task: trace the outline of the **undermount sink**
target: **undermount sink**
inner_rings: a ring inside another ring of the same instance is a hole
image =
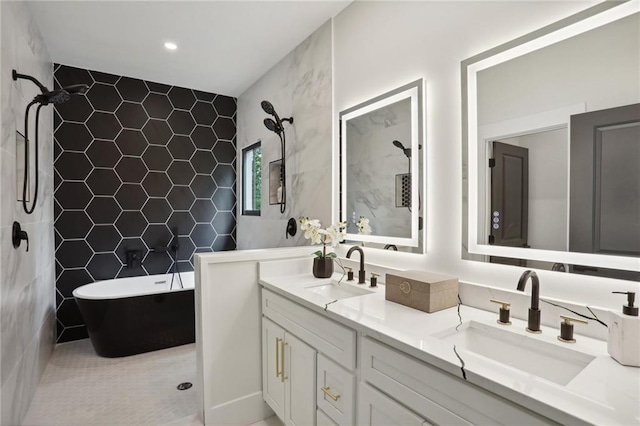
[[[315,285],[304,288],[308,291],[332,300],[339,300],[373,293],[373,291],[363,288],[354,286],[349,284],[326,283],[324,284]]]
[[[453,344],[459,349],[463,349],[550,381],[563,386],[567,384],[583,370],[596,357],[537,339],[473,321],[467,321],[460,326],[457,331],[453,328],[432,336],[446,342]]]

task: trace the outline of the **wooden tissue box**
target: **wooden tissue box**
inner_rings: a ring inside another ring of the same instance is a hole
[[[453,277],[433,273],[424,271],[412,270],[399,272],[397,275],[386,273],[385,290],[385,299],[394,302],[429,313],[435,312],[458,305],[458,279]]]

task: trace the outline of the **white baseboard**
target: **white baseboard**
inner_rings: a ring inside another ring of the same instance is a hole
[[[209,408],[205,413],[204,425],[240,425],[244,426],[249,425],[270,417],[275,414],[268,405],[264,402],[261,391]]]

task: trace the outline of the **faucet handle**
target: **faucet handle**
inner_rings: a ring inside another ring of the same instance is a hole
[[[346,266],[345,265],[345,269],[347,272],[347,281],[353,281],[354,279],[354,275],[353,268]]]
[[[373,273],[371,273],[370,283],[370,287],[377,287],[377,278],[378,278],[380,274],[371,272]]]
[[[574,327],[573,322],[583,323],[584,324],[588,324],[588,321],[587,321],[573,317],[563,315],[559,315],[563,320],[560,327],[560,335],[556,337],[561,341],[567,343],[575,343],[576,341],[573,336]]]
[[[502,309],[509,310],[511,303],[495,299],[490,299],[490,303],[491,302],[502,305]]]
[[[498,324],[503,325],[511,325],[510,317],[510,302],[507,302],[495,299],[490,299],[490,302],[502,305],[499,310],[499,318],[497,321]]]

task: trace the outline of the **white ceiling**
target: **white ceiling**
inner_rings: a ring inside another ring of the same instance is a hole
[[[54,62],[74,66],[237,97],[316,29],[347,6],[352,1],[235,1],[129,1],[29,1],[34,17]],[[169,52],[162,46],[168,39],[178,44],[178,50]]]

